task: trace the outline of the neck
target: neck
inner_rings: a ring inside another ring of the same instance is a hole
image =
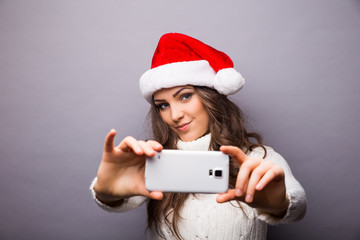
[[[211,134],[209,133],[193,141],[187,142],[183,141],[179,139],[177,143],[177,145],[178,149],[183,150],[187,150],[204,151],[208,151],[209,149],[211,137]]]

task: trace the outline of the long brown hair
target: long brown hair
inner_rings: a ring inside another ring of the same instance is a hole
[[[266,156],[266,150],[262,143],[262,138],[258,133],[252,132],[247,132],[245,125],[245,120],[242,111],[231,101],[225,96],[210,88],[194,86],[195,91],[200,98],[205,108],[209,115],[210,121],[209,132],[211,135],[209,150],[219,150],[221,145],[231,145],[239,147],[246,153],[257,147],[262,147],[265,151]],[[177,224],[181,219],[180,212],[186,199],[191,194],[183,193],[164,193],[164,198],[161,200],[150,200],[147,207],[148,218],[147,225],[149,229],[153,225],[161,237],[160,228],[161,220],[164,220],[166,224],[177,238],[181,239]],[[149,120],[151,120],[153,139],[157,141],[163,145],[165,149],[176,149],[178,138],[176,134],[163,122],[160,116],[159,110],[153,102],[149,114]],[[229,188],[234,188],[239,168],[237,163],[232,158],[230,161],[230,173]]]

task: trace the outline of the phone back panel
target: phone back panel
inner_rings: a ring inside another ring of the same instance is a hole
[[[172,192],[206,193],[219,193],[226,192],[228,188],[229,174],[229,156],[219,151],[194,151],[172,150],[163,150],[151,158],[147,158],[145,170],[145,182],[146,188],[150,191],[159,190],[157,191]]]

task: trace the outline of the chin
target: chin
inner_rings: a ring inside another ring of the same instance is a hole
[[[182,135],[179,135],[179,137],[182,141],[186,142],[190,142],[195,140],[203,136],[204,135],[194,134],[186,134]]]

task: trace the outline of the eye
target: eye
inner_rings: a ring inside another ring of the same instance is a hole
[[[159,110],[163,110],[167,108],[169,105],[168,103],[159,103],[161,104],[157,104],[156,106]]]
[[[186,93],[180,96],[182,97],[179,99],[184,100],[189,100],[191,98],[192,94],[193,93]]]

